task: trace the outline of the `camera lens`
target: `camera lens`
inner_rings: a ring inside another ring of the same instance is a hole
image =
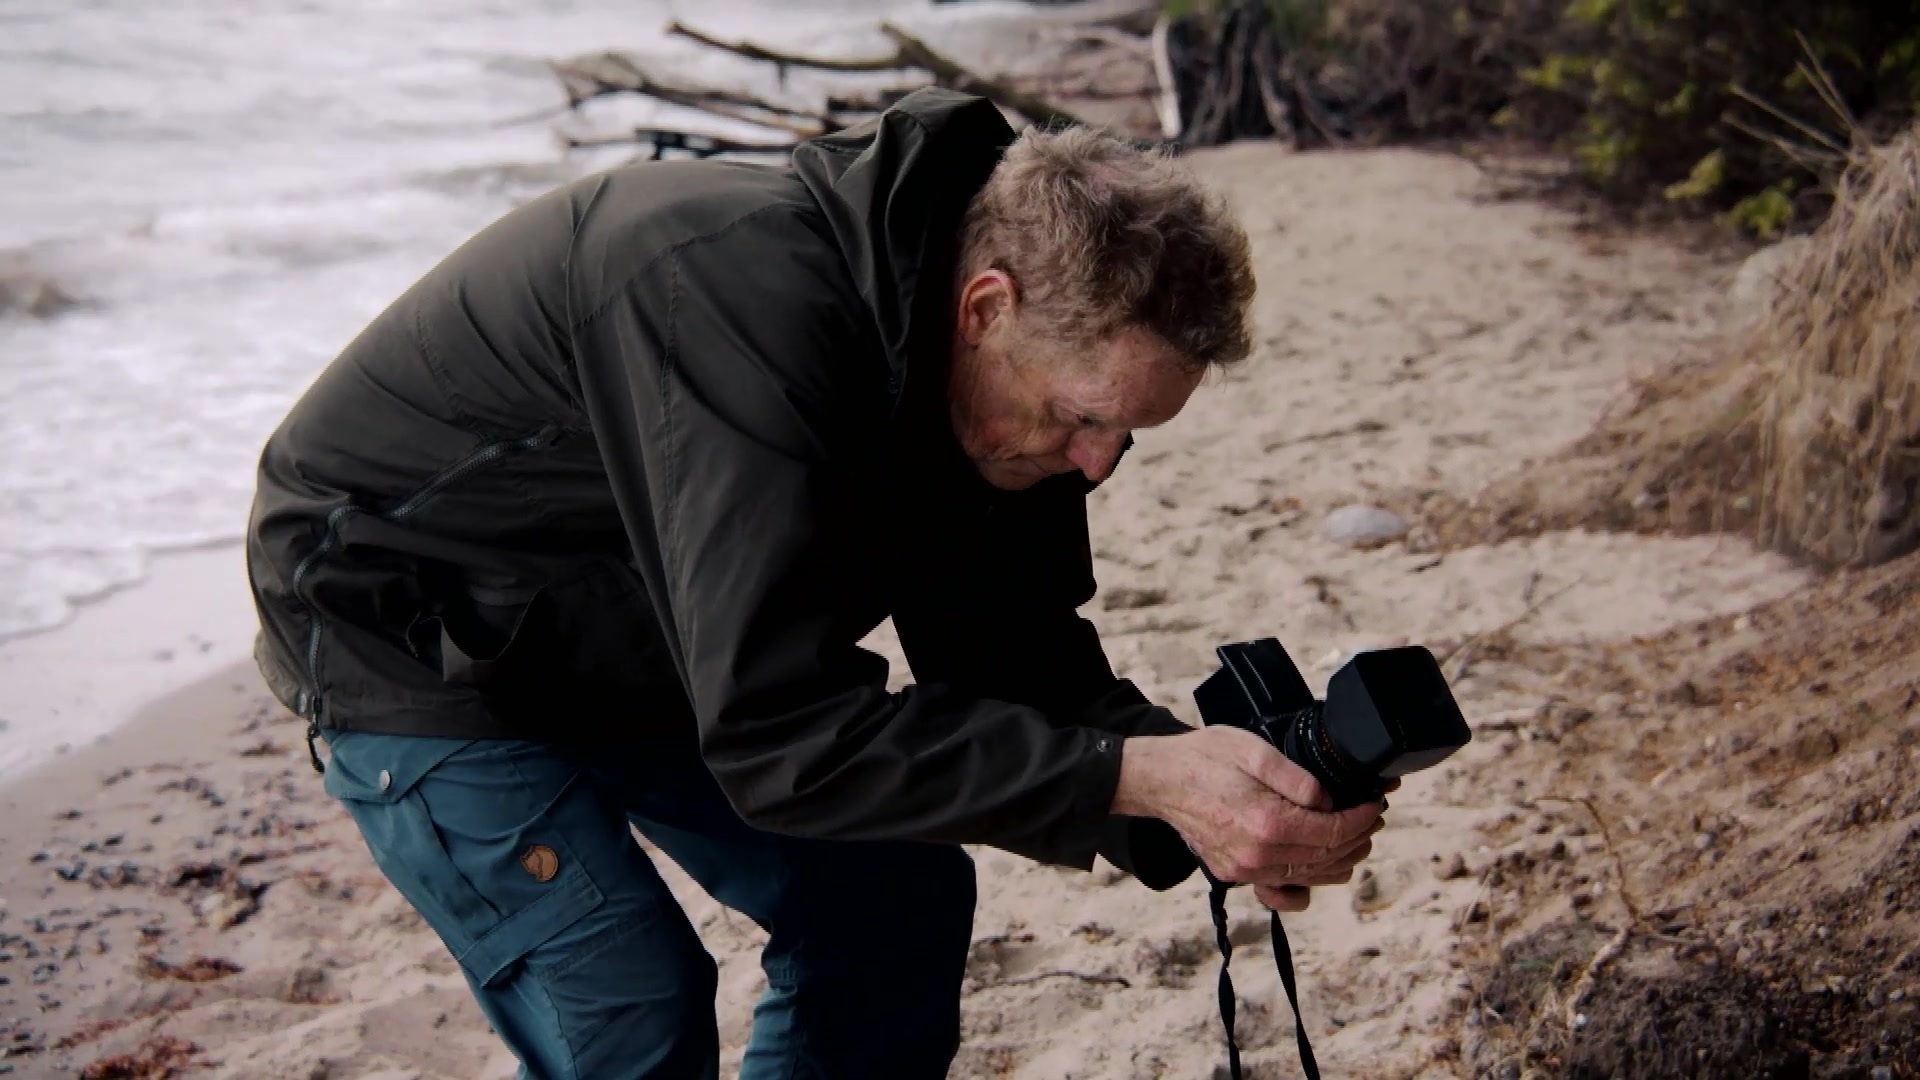
[[[1281,749],[1285,755],[1315,776],[1338,808],[1344,808],[1368,801],[1378,793],[1378,778],[1347,756],[1330,736],[1323,707],[1317,705],[1299,713],[1287,730]]]

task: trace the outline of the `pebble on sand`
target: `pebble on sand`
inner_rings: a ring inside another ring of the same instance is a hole
[[[1321,531],[1323,537],[1329,541],[1355,547],[1369,547],[1389,543],[1406,535],[1410,529],[1409,523],[1397,514],[1380,507],[1362,504],[1349,504],[1331,511],[1324,520]]]
[[[1357,905],[1369,904],[1378,899],[1380,890],[1378,879],[1371,869],[1363,867],[1354,885],[1353,896],[1353,902]]]

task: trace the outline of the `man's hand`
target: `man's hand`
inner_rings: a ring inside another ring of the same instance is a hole
[[[1174,827],[1219,881],[1252,884],[1261,903],[1278,911],[1298,911],[1307,905],[1307,887],[1348,882],[1356,865],[1371,853],[1371,836],[1383,826],[1384,800],[1333,813],[1318,781],[1255,734],[1234,728],[1209,727],[1178,735],[1130,738],[1124,742],[1120,779],[1112,807],[1114,813],[1161,818]]]

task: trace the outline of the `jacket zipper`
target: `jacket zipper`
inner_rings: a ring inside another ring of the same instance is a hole
[[[460,478],[508,453],[538,449],[554,441],[558,434],[558,425],[549,424],[532,434],[518,439],[497,441],[476,449],[450,467],[443,470],[398,505],[377,515],[389,521],[403,520],[431,498]],[[317,611],[308,603],[311,621],[306,661],[308,677],[313,690],[306,704],[307,727],[306,737],[311,763],[317,772],[325,772],[314,745],[321,733],[319,722],[321,714],[319,655],[323,625]],[[332,549],[337,539],[339,523],[350,514],[367,511],[349,504],[337,508],[328,515],[326,533],[321,544],[295,568],[291,589],[298,598],[302,583],[313,566]]]

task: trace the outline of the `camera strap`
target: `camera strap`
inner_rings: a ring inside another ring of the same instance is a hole
[[[1219,881],[1203,865],[1202,870],[1211,886],[1209,901],[1218,947],[1222,956],[1218,992],[1219,1008],[1227,1043],[1231,1080],[1244,1080],[1235,1033],[1236,1002],[1229,970],[1233,947],[1229,936],[1225,899],[1230,886]],[[1273,912],[1270,916],[1270,935],[1275,964],[1294,1014],[1297,1046],[1306,1080],[1321,1080],[1302,1018],[1290,948],[1278,914]]]

